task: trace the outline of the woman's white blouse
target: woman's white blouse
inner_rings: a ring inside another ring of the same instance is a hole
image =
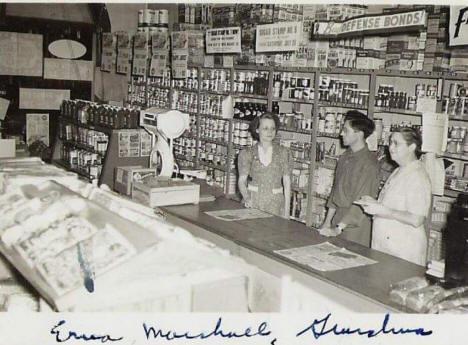
[[[379,200],[383,205],[395,210],[405,211],[418,215],[427,217],[431,203],[431,183],[423,163],[417,160],[404,167],[400,167],[395,170],[387,181],[379,195]],[[426,264],[427,242],[427,237],[424,224],[418,227],[414,227],[400,222],[396,220],[377,217],[374,217],[372,235],[372,248],[423,266]]]

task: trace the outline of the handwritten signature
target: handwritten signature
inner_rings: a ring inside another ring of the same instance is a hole
[[[278,339],[273,336],[273,332],[266,321],[261,322],[254,327],[247,327],[239,331],[226,330],[223,326],[223,319],[219,316],[214,327],[206,331],[193,331],[183,327],[183,330],[164,330],[155,326],[150,326],[143,322],[142,325],[146,340],[155,340],[159,339],[169,341],[180,339],[193,340],[198,339],[202,340],[214,337],[231,339],[236,338],[269,337],[264,339],[272,345],[277,345]],[[379,329],[362,329],[361,327],[353,328],[338,325],[331,320],[331,312],[327,316],[321,319],[316,319],[305,328],[296,333],[296,338],[312,334],[316,340],[327,335],[336,336],[347,336],[354,335],[372,338],[382,335],[407,335],[428,336],[432,334],[433,330],[426,330],[422,327],[416,328],[395,328],[390,325],[390,316],[387,312]],[[116,342],[121,341],[125,337],[117,337],[106,334],[105,335],[81,333],[73,331],[66,331],[58,329],[65,324],[65,320],[61,320],[57,324],[53,326],[50,332],[55,338],[55,342],[65,342],[69,340],[75,340],[108,342]]]
[[[224,331],[222,328],[222,318],[219,317],[213,330],[207,333],[201,332],[182,331],[168,330],[164,331],[161,329],[156,330],[153,326],[148,327],[145,322],[143,324],[143,328],[147,339],[163,338],[169,341],[181,338],[190,340],[195,339],[206,339],[211,337],[234,338],[241,338],[245,337],[248,338],[258,336],[264,337],[265,336],[269,336],[272,332],[266,328],[268,328],[268,323],[264,321],[260,323],[254,332],[251,327],[247,327],[246,329],[239,332],[229,331]]]
[[[66,322],[65,320],[61,320],[51,329],[50,333],[55,336],[56,342],[65,342],[71,339],[87,341],[95,340],[99,340],[103,343],[108,341],[113,342],[119,341],[123,339],[123,337],[113,337],[109,335],[100,335],[92,334],[88,335],[84,333],[78,333],[74,331],[70,331],[61,333],[61,332],[58,328],[65,324]]]
[[[427,336],[433,334],[432,330],[426,330],[423,328],[401,328],[397,329],[389,326],[390,316],[387,312],[384,318],[381,326],[379,330],[369,329],[364,330],[359,327],[354,329],[340,326],[336,323],[332,325],[328,324],[331,316],[330,312],[324,319],[316,319],[307,327],[296,334],[296,338],[312,332],[312,333],[316,339],[326,335],[351,335],[356,334],[360,336],[367,336],[368,338],[372,338],[382,334],[389,335],[396,335],[413,334],[423,336]]]

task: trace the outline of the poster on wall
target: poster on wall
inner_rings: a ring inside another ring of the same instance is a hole
[[[53,110],[59,110],[63,100],[70,99],[70,90],[50,89],[22,88],[20,88],[19,93],[19,109],[30,109]]]
[[[211,29],[206,31],[206,50],[208,54],[219,53],[241,53],[241,27],[229,27],[227,28],[223,28]]]
[[[27,113],[26,116],[26,143],[28,146],[37,140],[42,141],[45,145],[49,146],[49,114]]]
[[[146,76],[147,65],[148,51],[149,51],[148,46],[148,42],[149,36],[148,32],[139,32],[135,34],[133,44],[134,49],[133,60],[132,75]]]
[[[139,130],[121,130],[118,134],[118,147],[119,157],[140,157],[140,134]]]
[[[117,58],[116,73],[126,74],[130,72],[131,66],[130,61],[132,56],[131,37],[129,33],[125,32],[117,32]]]
[[[468,6],[450,6],[450,11],[449,34],[449,46],[453,46],[468,45]]]
[[[111,33],[102,33],[102,52],[101,71],[109,72],[113,70],[113,66],[115,63],[115,53],[117,41],[116,37]]]
[[[70,80],[87,81],[93,81],[94,61],[64,59],[46,58],[44,60],[44,79]]]
[[[142,129],[140,136],[140,153],[141,157],[149,156],[151,152],[152,148],[152,138],[150,134],[143,130]]]
[[[42,76],[43,68],[43,35],[9,32],[0,32],[0,75],[40,76]]]
[[[180,31],[171,33],[172,55],[172,74],[173,78],[177,79],[182,78],[186,78],[187,69],[188,61],[188,36],[187,32],[183,31]]]
[[[170,43],[169,36],[167,31],[159,31],[152,33],[151,38],[152,54],[149,75],[151,76],[162,77],[163,75],[169,60],[169,51]]]
[[[256,52],[268,52],[291,51],[297,50],[299,44],[302,40],[302,22],[277,22],[279,23],[272,24],[258,25],[256,32]]]

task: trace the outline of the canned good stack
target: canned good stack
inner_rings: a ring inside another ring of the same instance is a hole
[[[234,173],[229,173],[225,175],[228,175],[229,177],[229,184],[226,184],[225,187],[225,193],[228,194],[235,194],[237,189],[237,175]]]
[[[198,90],[198,69],[196,68],[187,68],[186,78],[178,79],[172,79],[172,87],[176,87],[189,89],[194,90]]]
[[[249,130],[250,125],[249,122],[245,121],[234,120],[233,123],[233,129],[232,139],[234,144],[237,145],[244,147],[249,147],[253,145],[253,139]]]
[[[189,112],[196,113],[198,112],[198,99],[197,94],[192,92],[178,91],[173,91],[172,103],[171,108],[185,112]]]
[[[217,119],[213,119],[201,116],[200,119],[200,124],[199,128],[200,132],[200,138],[205,138],[227,142],[229,141],[229,121],[225,120]]]
[[[230,70],[224,69],[202,69],[201,76],[201,90],[205,91],[220,92],[231,92],[231,74]]]
[[[459,116],[464,117],[468,116],[468,106],[467,87],[461,84],[455,83],[450,84],[449,95],[444,97],[442,104],[442,111],[447,114],[454,116]]]
[[[152,86],[155,87],[160,86],[169,88],[170,86],[171,88],[171,70],[170,68],[166,68],[163,73],[163,76],[159,77],[148,77],[148,86]]]
[[[449,132],[446,151],[452,154],[468,154],[468,142],[467,127],[461,126],[453,126],[449,128]]]
[[[141,28],[158,27],[156,28],[168,29],[169,23],[169,17],[168,10],[164,9],[159,10],[147,9],[142,9],[138,11],[138,27]]]
[[[176,156],[180,156],[184,157],[188,162],[183,165],[190,166],[194,166],[196,157],[196,138],[180,137],[175,139],[174,140],[174,152]]]
[[[305,118],[305,115],[301,112],[295,111],[291,113],[279,113],[280,124],[282,128],[293,130],[312,130],[312,118]]]
[[[148,107],[170,108],[169,107],[169,94],[170,90],[152,86],[148,86],[147,90],[148,94]]]
[[[295,142],[291,142],[290,144],[290,148],[292,155],[294,159],[309,161],[310,161],[311,155],[311,150],[312,148],[311,143],[307,142],[297,141]]]
[[[214,186],[220,188],[225,188],[225,173],[222,171],[217,169],[209,168],[207,170],[207,174],[206,183],[211,186]]]
[[[213,143],[206,142],[201,144],[200,151],[200,162],[205,163],[216,165],[222,167],[226,166],[227,160],[227,146]]]
[[[326,108],[322,108],[320,111],[318,125],[318,130],[319,134],[323,134],[336,137],[340,135],[344,122],[344,114],[340,112],[328,111],[330,110]]]
[[[146,76],[132,76],[132,82],[128,84],[127,101],[129,104],[134,105],[145,107],[146,105]]]
[[[344,80],[333,77],[321,77],[319,92],[319,100],[321,101],[343,103],[350,104],[361,107],[367,107],[369,98],[369,90],[359,89],[357,84],[359,83],[348,80]]]
[[[222,104],[224,97],[221,95],[217,95],[200,93],[200,113],[204,115],[215,116],[222,116],[223,112]]]
[[[102,169],[102,161],[100,156],[94,153],[88,152],[90,151],[80,149],[76,149],[71,146],[64,145],[61,147],[60,158],[63,162],[68,165],[73,169],[77,170],[86,175],[90,180],[99,179]]]
[[[304,100],[306,101],[314,99],[314,93],[310,77],[297,77],[294,73],[290,72],[274,72],[273,91],[273,97],[276,98],[291,99]]]
[[[253,95],[257,95],[266,96],[268,92],[268,84],[269,72],[265,71],[235,71],[234,77],[233,92],[242,93]]]

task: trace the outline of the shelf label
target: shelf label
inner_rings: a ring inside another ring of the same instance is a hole
[[[211,29],[207,30],[206,35],[206,48],[208,54],[219,53],[241,53],[241,27],[228,27],[224,28]]]
[[[297,51],[299,44],[302,40],[302,36],[303,32],[302,28],[303,22],[280,22],[274,24],[258,25],[256,32],[256,52],[270,52],[293,51]]]
[[[468,6],[450,6],[450,12],[449,35],[449,46],[468,45]]]

